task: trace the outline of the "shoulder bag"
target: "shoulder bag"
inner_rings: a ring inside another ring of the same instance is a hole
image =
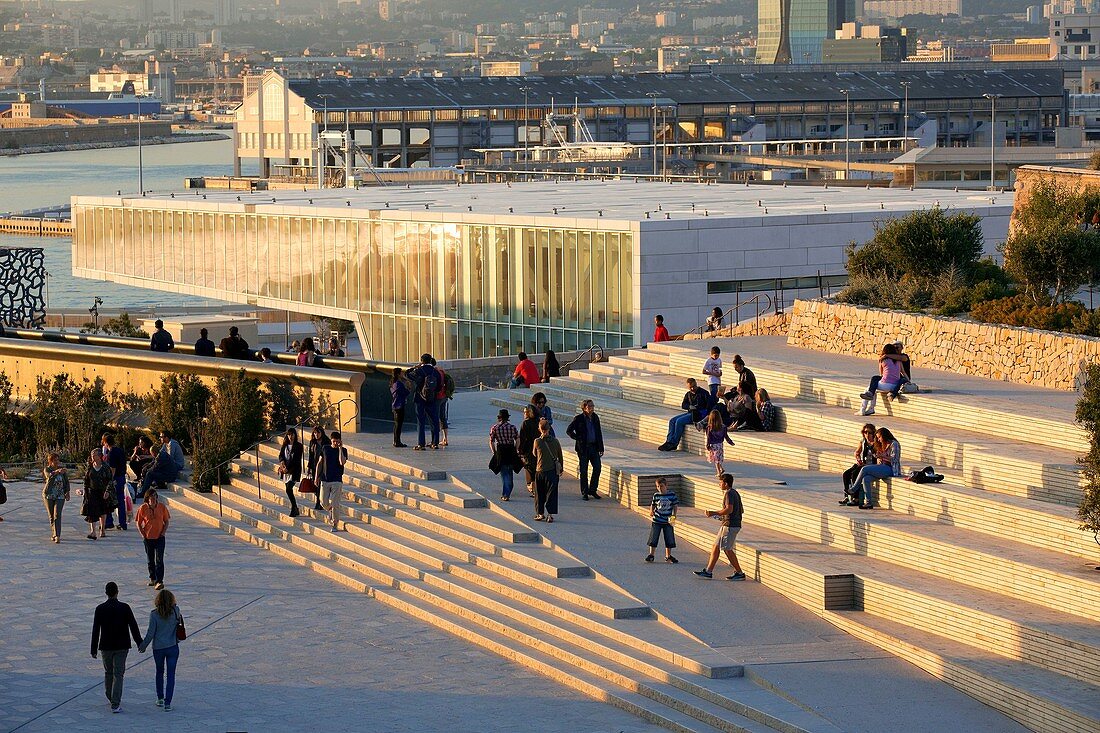
[[[317,493],[317,488],[315,482],[308,476],[302,478],[299,485],[299,492],[305,494],[310,494]]]
[[[177,607],[175,611],[177,619],[176,632],[176,636],[177,640],[185,640],[187,636],[184,620]]]

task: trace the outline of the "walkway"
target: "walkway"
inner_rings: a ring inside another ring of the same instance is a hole
[[[102,731],[146,731],[171,719],[171,730],[181,733],[223,731],[300,731],[314,729],[323,720],[325,732],[515,731],[520,730],[650,733],[660,730],[629,714],[576,694],[538,675],[441,632],[264,551],[182,517],[173,520],[166,559],[168,580],[187,618],[190,638],[183,642],[174,710],[168,714],[155,707],[152,655],[130,651],[122,715],[111,715],[102,691],[102,666],[88,655],[92,611],[103,599],[102,584],[113,579],[122,587],[121,599],[133,606],[143,633],[153,593],[145,585],[144,557],[137,532],[113,532],[95,543],[85,539],[74,502],[66,508],[63,544],[51,545],[36,485],[12,484],[0,529],[5,555],[0,643],[0,731],[27,733]]]

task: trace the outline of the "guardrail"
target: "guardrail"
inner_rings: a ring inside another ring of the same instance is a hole
[[[292,428],[299,432],[313,420],[321,416],[323,412],[319,411],[292,426],[288,426],[279,431],[272,432],[246,448],[239,451],[237,455],[201,472],[192,486],[201,486],[202,479],[212,471],[218,470],[217,476],[219,516],[223,516],[223,504],[221,488],[221,470],[233,462],[240,459],[244,454],[255,450],[256,456],[255,472],[257,485],[258,499],[262,501],[262,489],[259,446]],[[335,408],[339,416],[339,404],[346,401],[352,402],[355,408],[355,412],[352,417],[339,423],[341,428],[348,422],[358,417],[359,408],[355,401],[347,397],[331,405],[330,409]],[[299,434],[299,443],[302,438]]]
[[[770,312],[775,312],[776,301],[770,293],[761,292],[745,302],[738,302],[727,310],[722,312],[722,322],[732,314],[735,318],[733,325],[740,325],[739,310],[744,307],[755,304],[756,308],[753,320],[758,321],[761,316]],[[698,327],[687,332],[684,335],[698,334],[700,338],[705,334],[708,324],[704,323]],[[762,298],[767,300],[767,306],[761,311],[760,302]],[[726,326],[719,326],[716,330],[720,330]]]

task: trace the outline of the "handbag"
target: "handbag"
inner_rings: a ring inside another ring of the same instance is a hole
[[[307,494],[317,493],[317,488],[315,483],[310,477],[303,477],[300,482],[299,487],[299,492]]]
[[[183,618],[177,607],[176,612],[177,619],[176,634],[177,640],[184,640],[187,638],[187,634]]]

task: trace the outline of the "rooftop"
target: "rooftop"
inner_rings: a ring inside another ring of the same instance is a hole
[[[241,211],[302,216],[312,213],[358,217],[461,221],[484,221],[486,217],[547,217],[564,220],[603,219],[607,224],[650,220],[757,219],[761,217],[858,214],[878,216],[877,212],[906,212],[934,207],[974,209],[1012,207],[1013,192],[991,194],[975,191],[955,191],[929,189],[712,184],[684,183],[669,184],[617,180],[449,185],[289,191],[244,192],[200,190],[117,197],[74,197],[74,205],[85,204],[161,208],[170,203],[172,207],[199,210]]]
[[[554,101],[561,107],[582,106],[651,105],[655,94],[657,104],[729,104],[743,102],[767,102],[844,101],[843,90],[849,90],[851,100],[903,100],[906,81],[910,100],[977,98],[988,92],[1010,98],[1048,96],[1060,107],[1063,93],[1063,71],[1059,68],[1036,68],[993,70],[960,69],[924,70],[774,72],[751,66],[741,73],[715,74],[650,74],[609,76],[424,78],[289,79],[289,87],[315,109],[349,109],[523,107],[526,87],[528,104],[543,107]]]

